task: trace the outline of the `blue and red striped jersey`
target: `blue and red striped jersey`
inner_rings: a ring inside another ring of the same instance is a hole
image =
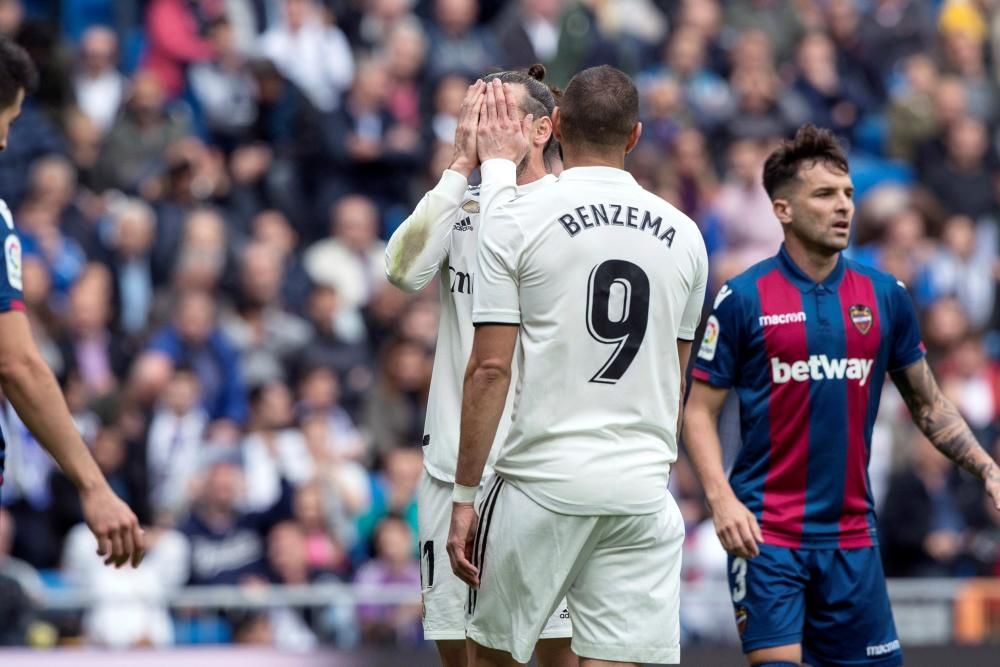
[[[729,479],[738,498],[756,515],[767,543],[794,548],[856,548],[876,543],[874,507],[867,470],[871,436],[886,373],[907,367],[925,356],[915,312],[905,286],[892,276],[840,257],[835,269],[822,283],[816,283],[797,267],[783,246],[780,252],[726,283],[718,293],[693,370],[694,379],[719,387],[735,389],[740,400],[742,444]]]

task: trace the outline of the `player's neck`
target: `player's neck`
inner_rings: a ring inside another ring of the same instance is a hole
[[[563,163],[564,169],[570,169],[576,167],[591,167],[596,166],[609,167],[619,169],[624,169],[625,153],[605,154],[586,151],[574,151],[563,144]]]
[[[531,159],[522,172],[518,172],[516,181],[518,186],[523,186],[537,181],[545,176],[546,172],[543,161]]]
[[[785,242],[785,249],[797,267],[816,283],[821,283],[833,272],[837,265],[840,256],[839,252],[831,254],[827,251],[810,248],[799,240],[790,235],[786,235]]]

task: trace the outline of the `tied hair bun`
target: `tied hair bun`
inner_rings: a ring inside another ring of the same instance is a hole
[[[540,82],[544,81],[546,73],[546,69],[544,65],[539,63],[537,63],[530,66],[527,71],[528,76]]]

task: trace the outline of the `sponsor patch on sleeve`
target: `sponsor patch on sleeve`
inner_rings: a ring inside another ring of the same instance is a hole
[[[4,244],[4,252],[6,268],[6,272],[9,284],[16,290],[23,290],[22,277],[22,255],[20,242],[18,238],[15,234],[8,235]]]
[[[712,361],[715,356],[718,343],[719,333],[719,322],[715,315],[711,315],[707,320],[703,338],[698,353],[698,358],[707,361]]]

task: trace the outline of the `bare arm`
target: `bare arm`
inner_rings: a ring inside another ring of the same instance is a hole
[[[511,378],[511,363],[518,331],[517,325],[486,324],[477,327],[463,388],[459,451],[455,478],[456,486],[475,487],[479,485],[505,404]],[[453,572],[470,586],[479,587],[479,571],[472,561],[473,540],[478,520],[471,502],[456,499],[453,503],[447,548]]]
[[[41,357],[32,339],[27,318],[20,312],[5,312],[0,317],[0,385],[21,419],[38,442],[54,459],[80,492],[85,518],[98,539],[100,555],[109,555],[108,562],[121,566],[131,557],[134,565],[138,565],[142,555],[142,537],[135,515],[115,496],[76,429],[63,396],[52,372]]]
[[[511,364],[519,327],[511,325],[494,325],[487,324],[476,327],[472,351],[465,375],[462,404],[459,451],[456,475],[456,483],[467,486],[478,486],[505,406],[511,378]]]
[[[695,382],[691,389],[684,415],[684,443],[696,474],[704,490],[719,538],[726,550],[734,555],[745,558],[752,558],[759,553],[758,543],[764,541],[755,516],[737,499],[728,481],[723,465],[720,440],[717,428],[717,424],[728,390],[712,386],[703,382]]]
[[[1000,510],[1000,467],[980,445],[972,433],[968,425],[952,402],[944,397],[925,358],[906,368],[890,374],[910,411],[912,420],[938,450],[978,478],[985,482],[987,490]]]

